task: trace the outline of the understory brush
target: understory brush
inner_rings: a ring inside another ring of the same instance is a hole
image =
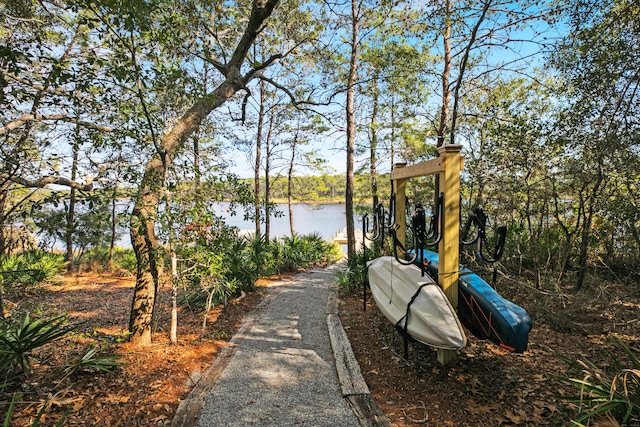
[[[37,290],[38,286],[45,282],[54,280],[57,275],[64,272],[67,264],[63,256],[43,251],[35,250],[13,255],[9,255],[0,257],[0,285],[6,294],[24,295],[29,292]]]
[[[623,426],[640,426],[640,360],[637,354],[631,348],[617,339],[616,344],[628,357],[628,361],[624,362],[611,353],[609,366],[600,367],[587,360],[572,359],[564,356],[559,357],[569,365],[566,375],[555,375],[562,381],[572,385],[577,389],[578,394],[564,397],[565,401],[574,405],[578,408],[578,417],[573,423],[578,426],[589,425],[594,421],[603,420],[613,421]]]
[[[118,272],[135,273],[137,266],[137,261],[133,249],[129,248],[114,247],[112,254],[108,246],[97,246],[85,251],[77,261],[78,267],[78,271],[89,271],[100,272],[111,271]]]
[[[382,255],[382,248],[375,242],[370,248],[357,250],[353,258],[348,259],[345,268],[336,272],[334,279],[340,288],[347,293],[354,293],[363,286],[368,283],[367,272],[367,262]]]
[[[316,265],[324,265],[334,263],[342,257],[341,249],[338,245],[324,241],[317,233],[312,235],[287,237],[280,239],[267,239],[263,236],[227,238],[223,244],[214,241],[210,244],[184,248],[180,254],[179,282],[186,290],[181,299],[182,303],[198,310],[205,310],[214,305],[221,304],[245,291],[251,290],[259,278],[289,272],[293,272]]]
[[[27,312],[21,315],[0,319],[0,402],[0,410],[4,409],[5,415],[3,426],[8,426],[16,402],[24,399],[20,385],[27,381],[34,370],[34,362],[38,362],[38,370],[47,364],[47,360],[40,356],[40,350],[44,348],[49,344],[66,336],[75,329],[75,325],[69,325],[67,317],[63,315],[46,318],[34,318]],[[93,347],[87,350],[80,359],[57,367],[53,370],[58,377],[54,382],[59,386],[68,378],[82,371],[95,371],[110,372],[122,365],[114,356],[98,356],[98,349]],[[38,425],[43,412],[41,409],[33,425]]]

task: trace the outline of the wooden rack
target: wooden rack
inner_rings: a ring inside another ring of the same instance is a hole
[[[392,184],[395,195],[395,212],[394,225],[401,243],[405,246],[406,218],[406,183],[409,179],[422,176],[439,175],[439,186],[438,193],[443,193],[444,197],[443,204],[444,228],[438,248],[439,257],[438,282],[453,307],[457,310],[458,302],[460,206],[460,173],[464,166],[464,159],[461,155],[461,145],[449,144],[438,148],[439,157],[414,165],[396,164],[391,173]],[[448,365],[457,360],[457,352],[453,350],[438,349],[438,361],[444,365]]]

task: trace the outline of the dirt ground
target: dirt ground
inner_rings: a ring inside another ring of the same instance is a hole
[[[394,425],[399,427],[417,425],[444,426],[567,425],[574,411],[562,403],[558,396],[576,392],[550,375],[565,373],[567,365],[556,356],[562,355],[606,365],[612,363],[611,352],[624,359],[611,337],[615,336],[640,352],[640,290],[637,283],[626,286],[600,282],[577,293],[569,288],[546,292],[506,280],[498,288],[503,295],[526,308],[535,320],[528,350],[523,354],[510,354],[490,343],[476,340],[468,334],[468,346],[460,352],[459,362],[452,368],[440,367],[433,350],[419,344],[411,345],[409,360],[403,360],[401,339],[370,298],[364,313],[360,295],[342,296],[341,318],[373,397]],[[13,426],[30,426],[38,412],[46,405],[41,426],[53,426],[66,415],[64,426],[169,426],[180,400],[186,397],[191,387],[242,323],[242,319],[261,301],[266,283],[242,299],[232,301],[225,307],[217,307],[208,314],[206,333],[201,337],[203,314],[182,309],[179,315],[179,344],[171,345],[168,339],[169,309],[169,289],[161,289],[157,311],[157,326],[151,347],[136,347],[125,342],[134,278],[89,274],[64,277],[60,285],[51,285],[37,295],[12,302],[37,314],[66,313],[79,328],[72,335],[44,348],[39,354],[41,360],[19,390],[23,397],[14,409]],[[80,372],[62,380],[61,366],[79,358],[93,345],[105,354],[118,355],[124,365],[113,373]],[[0,413],[4,414],[12,395],[0,395]]]
[[[500,294],[526,308],[534,322],[527,351],[522,354],[510,353],[487,341],[479,341],[467,331],[468,345],[460,351],[458,363],[448,369],[437,362],[437,351],[418,343],[410,345],[408,361],[404,359],[403,342],[391,323],[382,315],[371,297],[367,300],[367,310],[363,312],[362,295],[344,297],[341,312],[342,321],[373,397],[394,426],[401,427],[418,425],[441,426],[558,426],[571,425],[571,418],[575,418],[577,407],[566,403],[560,396],[577,396],[577,390],[553,376],[567,374],[569,366],[559,356],[590,362],[601,368],[611,367],[616,359],[630,367],[629,358],[614,337],[640,354],[640,283],[621,285],[610,283],[591,284],[581,291],[559,287],[552,292],[544,291],[505,278],[497,284]],[[604,421],[595,425],[610,427],[618,425]]]
[[[28,377],[19,392],[24,396],[14,410],[12,426],[30,426],[43,405],[48,405],[40,426],[54,425],[66,415],[63,426],[160,426],[169,425],[180,401],[186,397],[193,384],[210,365],[218,352],[241,326],[242,320],[262,299],[264,288],[248,293],[246,297],[212,309],[208,315],[206,333],[201,337],[203,314],[184,308],[179,312],[178,345],[170,345],[168,334],[170,290],[161,289],[156,310],[158,320],[152,346],[137,347],[125,342],[135,278],[131,277],[118,277],[94,274],[80,274],[72,277],[63,277],[61,285],[51,285],[38,294],[17,303],[37,314],[67,313],[72,323],[78,323],[77,330],[68,337],[47,346],[40,353],[41,363],[34,365],[33,374]],[[59,367],[78,359],[92,346],[100,348],[102,355],[117,355],[124,365],[112,373],[80,372],[62,381]],[[0,394],[0,413],[4,413],[11,398]]]

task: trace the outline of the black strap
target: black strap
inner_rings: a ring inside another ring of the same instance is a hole
[[[423,288],[428,285],[432,285],[429,283],[425,283],[419,287],[410,300],[407,305],[405,315],[397,321],[395,325],[396,329],[400,332],[403,337],[404,343],[404,355],[406,360],[408,357],[408,343],[410,339],[413,340],[413,338],[409,335],[408,330],[408,323],[411,306],[417,298]],[[404,326],[401,325],[401,322],[405,319]]]

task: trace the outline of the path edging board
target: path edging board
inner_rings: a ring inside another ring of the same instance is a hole
[[[390,422],[376,404],[364,379],[343,326],[338,315],[339,298],[337,285],[330,285],[327,307],[327,322],[331,345],[333,350],[336,368],[343,396],[348,402],[362,427],[390,427]]]

